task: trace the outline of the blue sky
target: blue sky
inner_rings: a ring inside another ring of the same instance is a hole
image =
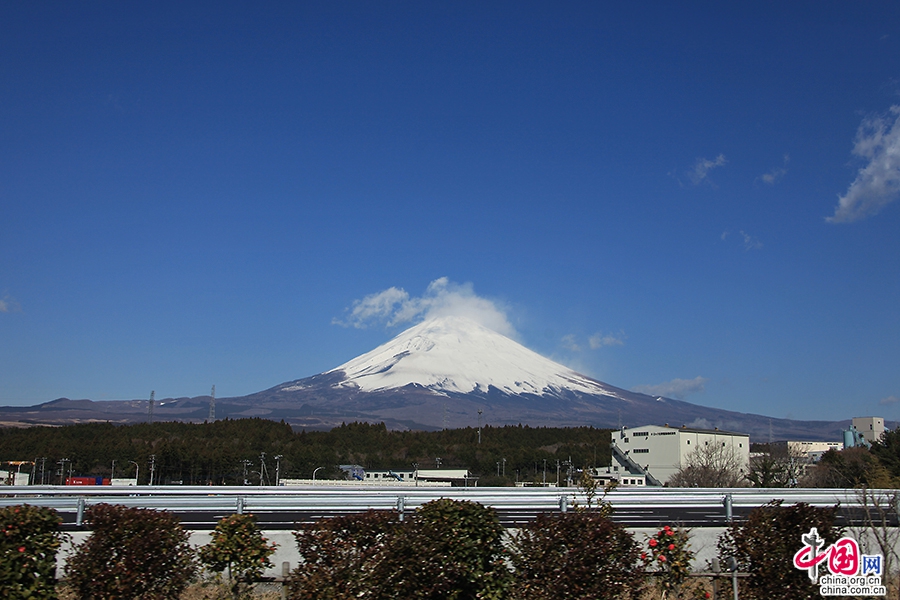
[[[490,317],[524,345],[608,383],[721,408],[803,419],[900,414],[900,3],[868,2],[713,3],[341,2],[319,3],[4,3],[0,16],[0,405],[28,405],[63,397],[101,400],[202,395],[215,383],[219,397],[246,394],[336,367],[436,311],[466,310]]]

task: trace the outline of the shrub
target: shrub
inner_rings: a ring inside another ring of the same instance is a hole
[[[837,507],[820,508],[801,503],[783,508],[781,499],[752,510],[746,521],[734,523],[719,539],[718,550],[720,561],[724,565],[729,557],[734,556],[737,561],[738,570],[748,572],[750,577],[740,582],[740,598],[769,600],[773,598],[812,599],[820,597],[818,587],[812,584],[806,572],[793,568],[793,555],[801,548],[801,536],[808,533],[812,527],[816,527],[820,536],[826,540],[826,545],[834,542],[841,537],[841,529],[833,527]]]
[[[56,554],[61,544],[62,535],[58,529],[61,519],[53,509],[25,505],[0,508],[0,592],[0,598],[21,599],[33,599],[56,598],[55,588]]]
[[[252,515],[233,514],[220,520],[213,531],[210,543],[202,547],[199,552],[200,561],[213,572],[227,571],[231,592],[234,598],[240,598],[241,583],[247,584],[259,579],[265,569],[273,566],[269,558],[275,550],[275,545],[269,545],[258,529],[255,519]]]
[[[683,529],[671,527],[667,525],[647,540],[647,549],[641,553],[641,558],[646,568],[653,570],[656,586],[662,593],[663,598],[681,599],[688,598],[709,598],[709,594],[699,587],[695,586],[686,586],[685,583],[691,572],[691,565],[694,555],[689,546],[689,532]]]
[[[419,598],[458,600],[505,597],[511,582],[511,574],[505,565],[502,539],[504,532],[494,511],[477,503],[442,499],[425,504],[405,522],[399,522],[396,513],[367,513],[363,515],[324,520],[295,532],[300,554],[306,562],[293,573],[290,596],[297,599],[318,598],[332,599],[360,598],[373,600]]]
[[[175,516],[168,512],[103,504],[99,504],[85,511],[85,522],[92,532],[68,560],[65,572],[73,591],[81,599],[110,599],[115,598],[170,599],[176,597],[189,583],[196,571],[194,552],[188,542],[188,533],[182,529]]]
[[[504,531],[494,510],[474,502],[439,499],[421,506],[405,526],[397,529],[387,544],[375,554],[367,575],[383,589],[371,588],[362,598],[382,599],[423,598],[458,600],[505,597],[512,581],[512,576],[505,563],[506,553],[502,543]]]
[[[607,515],[589,510],[577,510],[572,512],[542,515],[521,529],[513,542],[512,561],[516,569],[515,597],[533,599],[626,599],[639,598],[646,579],[639,546],[630,533],[622,526],[613,522]]]
[[[355,598],[367,585],[362,579],[363,565],[367,564],[386,542],[386,538],[400,525],[397,513],[393,511],[370,511],[364,513],[326,519],[315,523],[302,525],[294,534],[303,563],[292,573],[289,585],[290,598],[301,600]]]

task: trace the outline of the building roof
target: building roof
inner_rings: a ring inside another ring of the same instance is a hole
[[[672,427],[667,424],[663,426],[655,425],[647,425],[629,428],[625,427],[622,428],[623,431],[633,431],[646,429],[669,430],[690,433],[697,433],[708,434],[725,435],[749,437],[749,434],[729,431],[716,428],[712,429],[703,429],[684,426],[678,427]]]

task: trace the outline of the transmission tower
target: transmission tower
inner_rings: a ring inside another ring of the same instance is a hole
[[[151,392],[148,407],[148,420],[151,425],[153,421],[154,402],[155,394],[155,390]]]
[[[212,386],[210,401],[209,406],[209,410],[208,421],[211,422],[215,421],[215,385]]]

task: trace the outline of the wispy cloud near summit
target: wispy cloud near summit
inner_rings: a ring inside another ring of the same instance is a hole
[[[402,288],[393,287],[366,296],[360,300],[356,300],[343,319],[334,318],[331,322],[335,324],[360,328],[365,328],[372,324],[384,323],[389,327],[444,316],[465,316],[497,332],[513,338],[517,333],[507,318],[506,310],[495,301],[478,296],[475,292],[471,283],[458,284],[451,282],[446,276],[431,282],[422,296],[416,297],[411,296]]]

